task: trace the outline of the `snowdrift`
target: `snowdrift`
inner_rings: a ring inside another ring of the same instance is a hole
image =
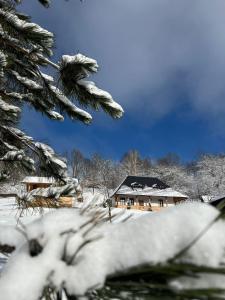
[[[16,295],[17,300],[36,300],[40,298],[45,287],[50,286],[57,290],[64,289],[70,295],[85,295],[88,291],[100,288],[104,286],[106,279],[131,268],[143,265],[165,265],[192,242],[209,224],[213,223],[205,233],[175,261],[179,263],[189,264],[213,268],[221,268],[225,260],[225,223],[222,219],[212,222],[218,217],[219,211],[209,205],[198,203],[188,203],[166,209],[158,213],[145,214],[137,219],[131,219],[124,222],[110,224],[106,222],[104,212],[97,210],[60,209],[47,214],[24,227],[24,232],[18,236],[18,231],[12,228],[12,230],[1,228],[0,243],[7,243],[13,245],[16,249],[11,256],[0,277],[0,286],[1,300],[14,300]],[[170,287],[178,290],[192,288],[200,289],[207,287],[224,289],[225,275],[208,274],[193,278],[186,275],[169,282]]]

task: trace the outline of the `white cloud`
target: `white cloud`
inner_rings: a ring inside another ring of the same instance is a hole
[[[79,50],[98,59],[102,68],[97,80],[103,88],[107,88],[126,109],[137,114],[143,111],[152,118],[157,119],[174,110],[177,106],[187,102],[192,111],[207,119],[215,120],[224,119],[225,113],[225,0],[104,0],[86,0],[82,4],[78,1],[53,1],[53,7],[46,13],[41,12],[38,16],[42,23],[48,23],[55,28],[57,44],[59,49],[70,54]],[[25,4],[30,6],[30,11],[33,4]]]

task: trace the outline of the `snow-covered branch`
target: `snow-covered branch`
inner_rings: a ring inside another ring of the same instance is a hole
[[[40,159],[44,170],[49,174],[59,177],[65,177],[66,164],[62,159],[56,158],[55,154],[42,145],[26,139],[25,134],[22,136],[15,131],[20,117],[20,113],[23,108],[23,103],[25,102],[51,119],[57,121],[63,121],[66,116],[73,120],[80,120],[86,124],[90,124],[92,120],[91,114],[75,105],[74,101],[76,101],[86,108],[90,107],[97,110],[101,108],[115,118],[121,117],[123,113],[122,107],[114,101],[111,95],[107,92],[96,87],[95,83],[84,80],[98,71],[99,67],[96,60],[79,53],[75,55],[63,55],[58,63],[50,60],[54,41],[54,36],[52,33],[31,21],[29,16],[17,11],[15,1],[3,0],[0,3],[0,112],[0,137],[5,139],[5,142],[16,146],[18,150],[11,150],[7,153],[1,153],[2,160],[10,162],[17,161],[23,162],[27,165],[31,166],[27,169],[33,170],[31,163],[32,158],[28,159],[32,152],[36,154]],[[43,67],[52,66],[57,74],[50,76],[43,71]],[[47,7],[51,2],[47,0],[40,2]],[[15,139],[13,143],[11,139]]]

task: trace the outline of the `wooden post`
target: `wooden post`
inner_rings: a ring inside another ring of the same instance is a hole
[[[138,196],[135,196],[135,204],[137,207],[138,203]]]
[[[118,197],[119,196],[115,195],[115,206],[118,207]]]
[[[167,197],[165,197],[166,207],[168,207],[168,202]]]

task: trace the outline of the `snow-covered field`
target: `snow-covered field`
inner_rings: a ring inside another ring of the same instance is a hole
[[[0,198],[0,225],[10,225],[14,226],[17,224],[20,213],[16,205],[14,196],[9,198]],[[28,215],[28,213],[23,217],[22,218],[23,222],[26,223],[33,220],[36,217],[30,213]]]
[[[9,225],[16,226],[20,222],[26,224],[32,221],[53,210],[48,208],[43,209],[42,214],[37,210],[30,209],[26,211],[23,211],[22,215],[16,204],[14,196],[7,198],[0,198],[0,225]],[[93,194],[91,191],[86,191],[84,194],[84,203],[74,202],[74,208],[81,209],[88,205],[92,205],[94,207],[99,207],[103,203],[104,197],[101,193],[97,192]],[[134,218],[139,217],[144,214],[148,214],[152,212],[144,212],[136,210],[125,210],[117,208],[112,208],[112,214],[119,214],[120,216],[114,221],[117,222],[124,219],[129,217]],[[107,210],[107,208],[104,209]]]
[[[37,211],[39,210],[28,209],[30,210],[24,210],[22,214],[21,213],[16,204],[15,198],[14,197],[11,197],[7,198],[0,198],[0,226],[2,225],[6,225],[17,226],[18,222],[23,222],[21,223],[26,224],[40,217],[42,215]],[[42,213],[46,213],[50,211],[50,209],[44,209]]]
[[[10,226],[15,228],[18,224],[19,221],[23,224],[27,224],[31,222],[40,217],[40,214],[36,212],[36,214],[33,210],[25,211],[21,216],[21,212],[19,211],[15,201],[14,197],[5,198],[4,196],[4,198],[0,198],[0,228],[1,226],[0,237],[3,233],[3,228],[6,226]],[[0,272],[7,260],[7,258],[0,253]],[[45,212],[49,211],[46,208]]]

